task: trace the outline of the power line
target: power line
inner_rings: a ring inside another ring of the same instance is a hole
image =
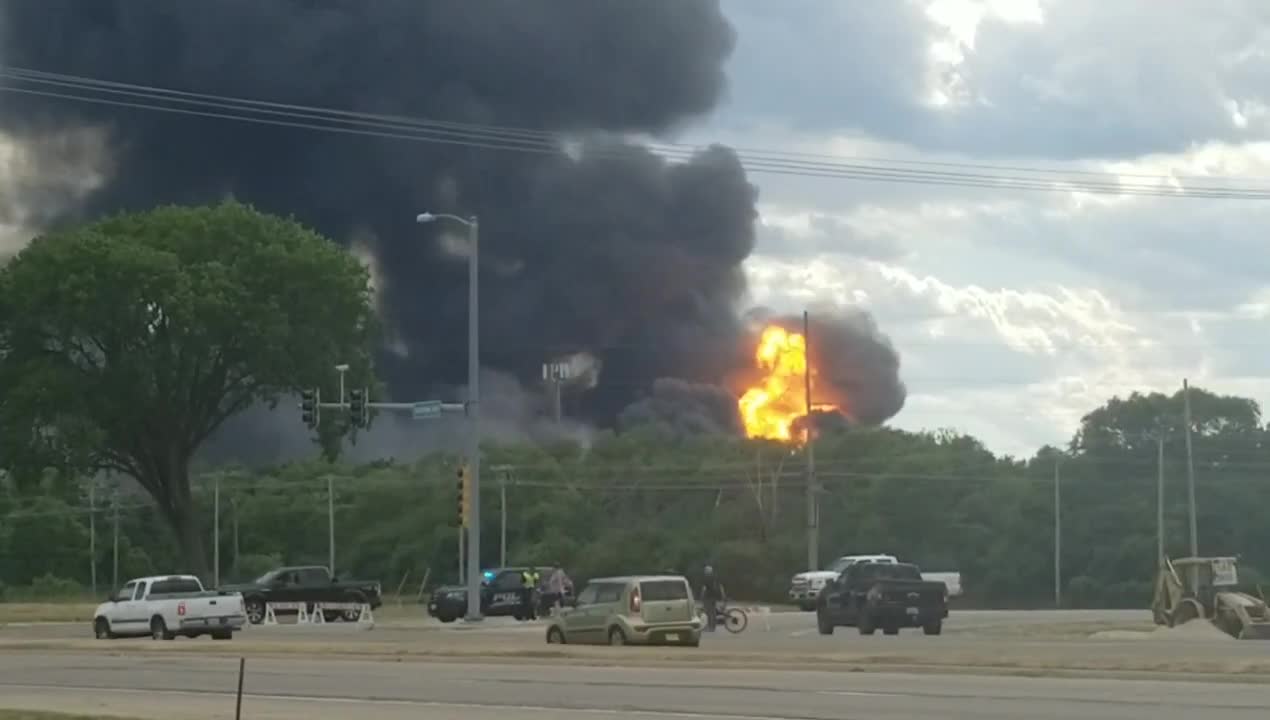
[[[195,93],[8,67],[0,72],[0,78],[23,83],[63,88],[68,93],[0,85],[0,91],[187,115],[312,130],[484,149],[553,154],[560,154],[564,137],[540,131],[423,120]],[[828,178],[926,185],[1054,192],[1083,192],[1095,194],[1261,200],[1270,199],[1270,189],[1227,187],[1165,188],[1155,184],[1127,183],[1112,174],[1107,182],[1057,177],[1035,178],[1012,175],[907,169],[871,164],[802,160],[765,153],[741,155],[742,165],[750,172]],[[646,149],[670,159],[685,160],[700,148],[685,145],[649,144]],[[84,91],[136,98],[151,102],[126,101],[88,94]],[[599,150],[597,156],[618,156],[621,151]],[[191,105],[195,108],[158,104],[163,102]],[[1160,176],[1158,180],[1173,182],[1177,179]],[[1060,172],[1029,168],[1029,172]]]

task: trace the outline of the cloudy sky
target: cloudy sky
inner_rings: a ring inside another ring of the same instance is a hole
[[[1179,388],[1182,378],[1214,390],[1270,400],[1270,386],[1259,355],[1270,343],[1270,246],[1262,241],[1270,206],[1261,200],[1099,195],[888,183],[756,173],[763,224],[758,255],[750,263],[754,301],[794,309],[816,298],[869,307],[902,352],[910,400],[894,423],[907,429],[951,427],[977,435],[997,451],[1028,455],[1041,444],[1067,441],[1083,414],[1118,393]],[[688,131],[691,142],[721,140],[745,149],[770,149],[852,160],[943,162],[1106,173],[1079,177],[1096,182],[1135,182],[1169,188],[1226,187],[1270,190],[1270,1],[1247,0],[722,0],[739,33],[729,100],[707,125]],[[1016,175],[1022,171],[909,164],[910,169]]]

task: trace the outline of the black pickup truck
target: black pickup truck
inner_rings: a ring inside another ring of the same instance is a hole
[[[828,583],[817,599],[817,624],[820,634],[830,635],[836,626],[856,626],[860,634],[872,635],[879,626],[888,635],[898,634],[900,628],[921,627],[927,635],[940,635],[943,621],[948,615],[946,585],[942,582],[923,580],[918,566],[907,563],[858,563],[850,566],[835,580]]]
[[[315,602],[368,604],[374,610],[382,605],[381,583],[372,581],[342,580],[337,576],[333,577],[325,566],[294,566],[275,569],[248,583],[225,586],[218,589],[242,593],[248,620],[255,625],[265,620],[266,603],[306,603],[310,613]],[[332,610],[323,612],[324,620],[332,621],[341,619],[352,622],[358,619],[359,612],[355,610]]]

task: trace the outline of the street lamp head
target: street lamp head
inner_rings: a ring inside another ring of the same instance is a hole
[[[333,368],[338,372],[347,372],[350,367],[348,364],[338,364]]]
[[[417,215],[416,222],[420,224],[424,224],[433,222],[437,219],[435,215],[429,212],[425,212]]]

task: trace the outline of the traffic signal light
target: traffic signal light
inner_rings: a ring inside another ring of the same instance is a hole
[[[366,389],[354,389],[349,392],[349,415],[351,424],[356,427],[366,427],[368,424],[368,407],[366,403],[367,393]]]
[[[468,528],[469,524],[471,506],[470,503],[470,476],[466,465],[461,465],[458,469],[457,473],[458,479],[457,485],[459,526]]]
[[[312,389],[304,389],[301,394],[301,401],[302,419],[304,423],[308,428],[313,429],[317,427],[320,421],[320,389],[314,388]]]

